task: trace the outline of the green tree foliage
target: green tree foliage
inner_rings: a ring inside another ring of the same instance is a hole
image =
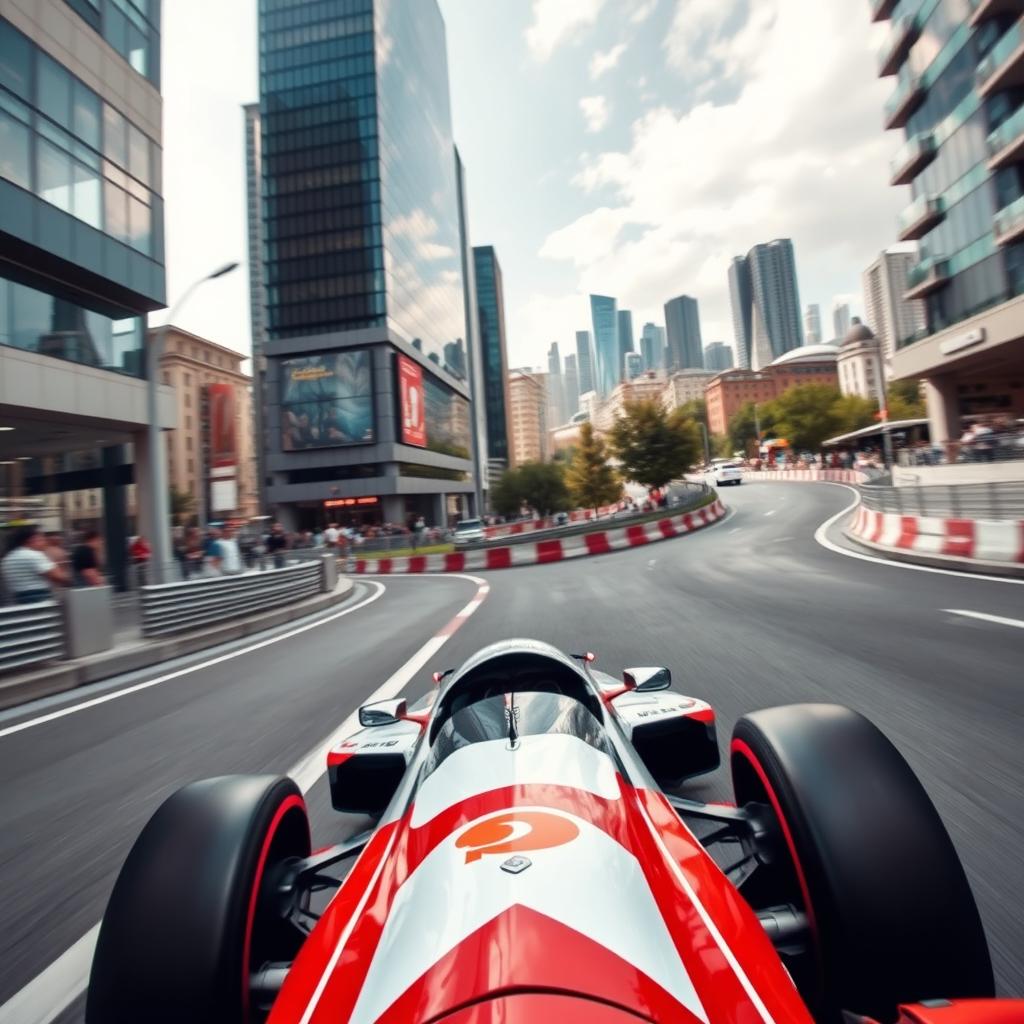
[[[820,384],[808,384],[790,388],[768,405],[768,411],[774,419],[774,432],[788,441],[795,452],[817,451],[824,440],[842,432],[840,417],[836,409],[840,396],[836,388]]]
[[[678,411],[684,416],[693,420],[707,424],[707,411],[705,399],[693,399],[678,406]]]
[[[680,477],[699,459],[702,448],[701,434],[697,424],[678,409],[666,415],[658,403],[641,401],[626,404],[623,415],[615,424],[611,432],[611,448],[622,463],[624,476],[650,489],[660,489],[671,481]]]
[[[775,431],[775,419],[771,402],[758,405],[756,417],[754,403],[748,402],[739,408],[730,420],[727,431],[730,448],[729,455],[734,451],[741,451],[751,454],[756,454],[757,431],[755,426],[759,420],[762,439],[772,436]]]
[[[732,458],[735,451],[739,451],[743,449],[734,446],[730,437],[728,434],[713,434],[710,440],[713,457],[722,458]]]
[[[560,463],[526,462],[518,468],[520,488],[524,502],[542,516],[547,516],[555,512],[566,510],[572,507],[565,478],[565,467]]]
[[[195,499],[187,492],[178,490],[172,486],[169,490],[169,509],[173,522],[178,525],[184,525],[195,509]]]
[[[523,499],[519,474],[517,469],[509,469],[502,474],[490,489],[488,497],[489,502],[494,512],[507,518],[513,518],[519,514],[523,503]]]
[[[887,390],[888,419],[895,420],[922,418],[927,415],[925,402],[921,399],[919,382],[915,380],[901,380],[889,382]]]
[[[858,395],[845,395],[836,399],[833,406],[833,410],[837,418],[838,424],[836,434],[843,434],[874,425],[878,420],[878,407],[875,401]]]
[[[621,494],[622,486],[613,467],[608,464],[608,454],[603,441],[594,431],[591,422],[584,422],[581,427],[579,440],[568,467],[566,482],[570,496],[579,508],[596,508],[617,501]]]

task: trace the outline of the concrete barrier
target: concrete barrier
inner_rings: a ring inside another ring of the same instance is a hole
[[[832,482],[850,484],[863,484],[869,481],[868,475],[858,470],[836,469],[825,469],[795,470],[770,470],[745,472],[744,481],[754,482],[759,480],[775,482],[779,481],[790,482]]]
[[[727,511],[719,498],[712,503],[698,510],[667,516],[658,520],[613,529],[599,530],[562,539],[552,538],[512,546],[496,547],[469,552],[376,559],[356,559],[352,571],[358,574],[401,574],[435,572],[485,571],[548,563],[602,554],[648,544],[690,533],[720,520]]]

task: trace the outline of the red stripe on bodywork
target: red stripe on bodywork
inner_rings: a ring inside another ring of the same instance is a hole
[[[975,521],[964,519],[948,519],[945,524],[945,536],[942,553],[946,555],[965,557],[972,557],[975,549]]]
[[[536,562],[542,564],[559,561],[563,560],[563,552],[561,540],[557,539],[539,541],[536,544]]]

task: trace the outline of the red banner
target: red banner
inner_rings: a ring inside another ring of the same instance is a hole
[[[427,442],[426,431],[423,378],[423,370],[417,363],[400,353],[397,357],[398,365],[401,426],[400,439],[402,443],[425,448]]]
[[[238,461],[234,387],[229,384],[207,384],[208,420],[209,428],[209,456],[211,469],[236,468]]]

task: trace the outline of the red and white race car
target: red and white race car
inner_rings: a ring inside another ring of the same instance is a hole
[[[705,702],[672,692],[666,668],[631,669],[619,681],[595,670],[590,655],[568,656],[539,641],[511,640],[485,648],[455,672],[438,673],[430,695],[412,710],[400,699],[362,707],[361,730],[329,753],[331,802],[340,811],[371,816],[374,828],[342,845],[312,852],[306,806],[293,781],[278,777],[224,777],[188,785],[166,801],[145,827],[120,873],[101,926],[87,1000],[87,1024],[312,1024],[430,1022],[441,1024],[614,1024],[649,1020],[679,1024],[794,1024],[817,1021],[1000,1024],[1024,1020],[1024,1001],[994,1000],[990,959],[978,911],[954,848],[929,798],[894,746],[865,718],[839,706],[806,704],[760,711],[739,719],[729,746],[735,805],[707,804],[673,794],[684,780],[719,767],[714,710]]]

